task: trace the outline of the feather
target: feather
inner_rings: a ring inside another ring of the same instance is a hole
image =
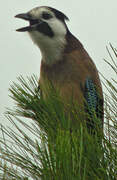
[[[87,102],[89,109],[94,109],[96,111],[98,101],[98,97],[95,86],[92,80],[92,79],[87,78],[85,84],[85,98]]]

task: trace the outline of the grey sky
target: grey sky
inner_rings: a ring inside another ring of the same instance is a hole
[[[53,0],[19,0],[21,1],[13,0],[5,0],[1,2],[0,11],[0,15],[1,19],[0,24],[0,69],[0,80],[1,84],[0,91],[0,123],[3,123],[5,119],[3,116],[3,112],[5,111],[5,107],[12,107],[13,103],[8,96],[8,89],[12,83],[12,81],[16,81],[17,77],[22,74],[24,77],[32,75],[34,73],[39,75],[40,65],[40,58],[41,60],[40,52],[36,46],[34,46],[32,42],[26,33],[19,33],[14,30],[27,24],[24,21],[14,18],[15,14],[26,12],[35,7],[44,5],[53,7],[62,11],[69,17],[70,21],[67,23],[70,30],[83,44],[94,61],[99,71],[109,78],[113,76],[112,72],[111,72],[109,67],[104,63],[103,58],[109,59],[105,47],[110,41],[116,48],[117,44],[117,0],[81,0],[75,1],[61,0],[57,1]]]

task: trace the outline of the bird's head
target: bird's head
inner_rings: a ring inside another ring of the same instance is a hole
[[[54,63],[54,61],[59,60],[62,55],[62,53],[66,44],[66,38],[65,38],[68,31],[68,29],[66,25],[65,20],[68,20],[67,16],[61,12],[53,8],[45,6],[41,6],[33,9],[28,12],[23,14],[19,14],[14,17],[19,18],[29,21],[29,26],[24,27],[16,30],[19,32],[28,32],[31,37],[31,38],[36,45],[40,48],[42,54],[42,58],[45,62],[49,64]]]

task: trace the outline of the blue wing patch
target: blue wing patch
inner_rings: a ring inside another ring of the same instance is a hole
[[[88,111],[89,116],[87,118],[87,127],[92,130],[95,126],[95,123],[96,121],[99,126],[99,127],[103,128],[103,98],[101,98],[97,91],[95,84],[94,84],[92,79],[91,78],[87,78],[85,82],[84,95],[86,101],[85,102],[85,106],[86,104],[85,109],[87,113]],[[96,126],[97,128],[97,125]]]
[[[88,107],[88,109],[96,111],[97,107],[98,100],[98,96],[96,90],[96,88],[92,80],[92,79],[87,78],[85,84],[85,94],[84,94]]]

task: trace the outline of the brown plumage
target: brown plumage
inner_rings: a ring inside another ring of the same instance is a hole
[[[66,104],[70,103],[71,97],[73,98],[73,102],[78,105],[78,109],[84,107],[84,110],[86,110],[85,105],[85,95],[84,97],[85,91],[85,87],[86,79],[88,78],[92,80],[96,89],[97,94],[98,98],[96,108],[97,117],[102,121],[102,127],[103,125],[103,98],[102,89],[99,77],[98,72],[95,65],[90,57],[80,42],[73,36],[72,36],[70,32],[69,38],[69,42],[66,44],[70,43],[68,48],[67,45],[64,51],[64,55],[61,60],[52,65],[48,65],[42,60],[41,66],[40,77],[40,87],[42,88],[42,92],[43,96],[46,89],[46,80],[48,80],[54,85],[55,89],[58,89],[62,98]],[[94,125],[90,125],[87,127],[91,127]],[[75,125],[76,127],[76,123],[74,123]],[[75,41],[75,46],[74,44]],[[45,94],[47,93],[46,91]]]
[[[92,79],[95,85],[96,85],[97,91],[100,95],[102,98],[102,89],[99,77],[98,72],[95,65],[90,57],[81,44],[75,37],[70,34],[69,42],[71,37],[71,43],[70,42],[69,47],[66,46],[64,55],[61,60],[52,65],[48,65],[42,61],[41,65],[40,76],[40,86],[42,86],[43,87],[45,83],[45,79],[51,81],[54,86],[60,90],[60,93],[63,98],[64,98],[67,102],[72,95],[73,95],[74,100],[78,102],[80,104],[84,104],[83,99],[84,98],[85,82],[87,77]],[[75,38],[75,46],[72,42]]]
[[[29,26],[16,30],[19,31],[27,31],[36,45],[40,48],[42,55],[41,67],[40,72],[40,86],[42,93],[45,99],[48,92],[46,87],[47,81],[51,82],[55,89],[59,91],[60,95],[65,103],[68,104],[72,96],[73,103],[78,104],[78,108],[79,106],[83,107],[83,111],[89,113],[90,117],[92,117],[92,109],[94,110],[97,116],[101,121],[103,126],[103,96],[102,89],[99,77],[98,72],[95,65],[90,57],[79,40],[74,37],[70,32],[67,27],[65,20],[69,19],[61,12],[55,9],[48,7],[42,6],[44,7],[38,7],[33,9],[27,13],[17,15],[16,17],[24,19],[29,21]]]

